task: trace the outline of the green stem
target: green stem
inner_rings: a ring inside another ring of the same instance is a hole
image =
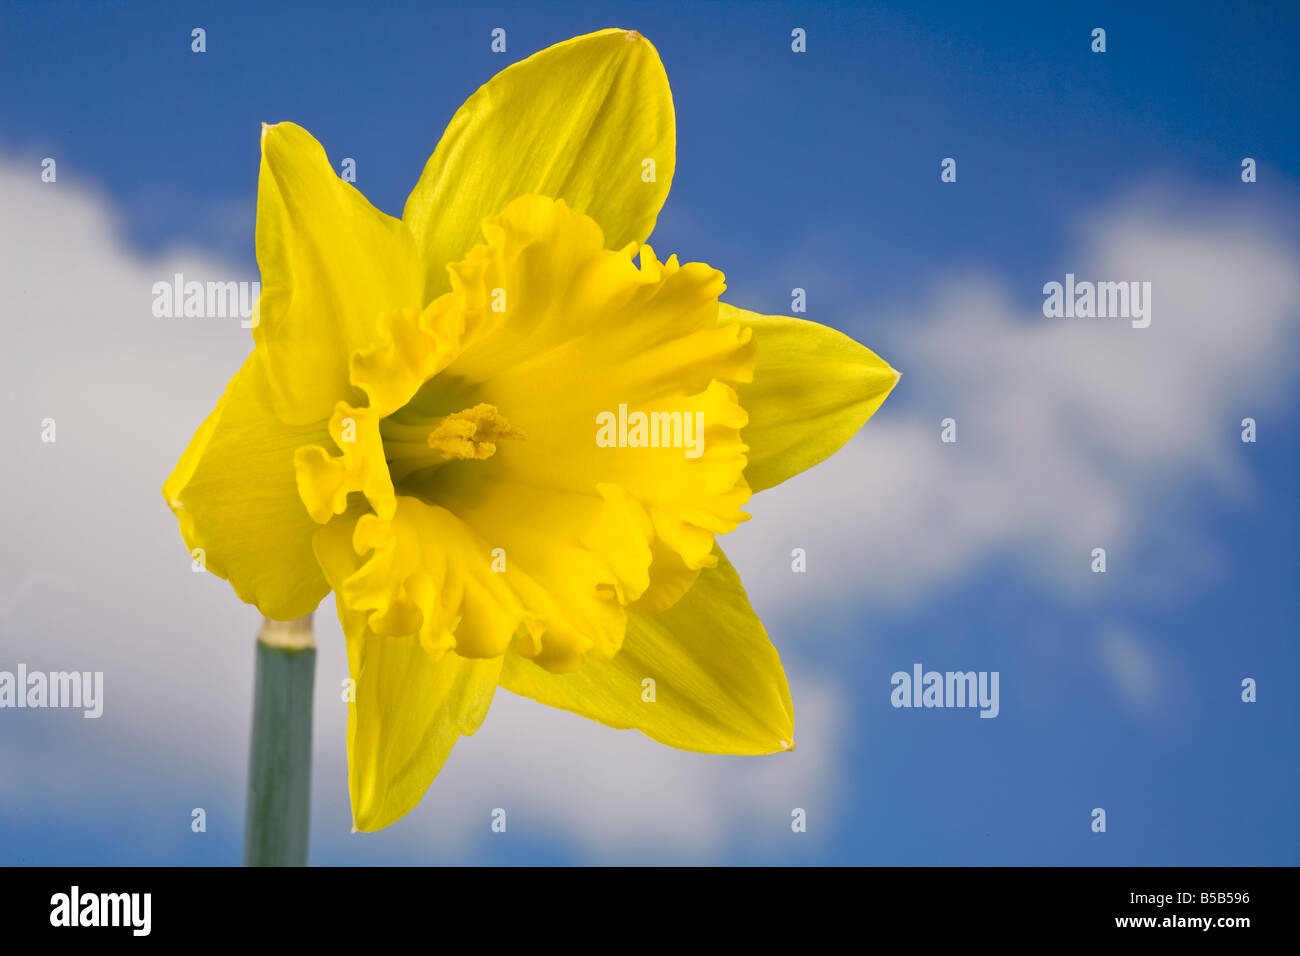
[[[309,824],[312,705],[316,650],[309,616],[290,622],[265,621],[257,642],[255,688],[244,850],[245,866],[302,866],[307,864]]]

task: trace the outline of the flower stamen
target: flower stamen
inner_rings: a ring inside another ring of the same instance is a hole
[[[393,479],[400,480],[415,472],[434,467],[453,460],[485,460],[495,454],[498,441],[526,438],[525,434],[514,426],[491,404],[481,403],[473,407],[443,417],[413,422],[400,422],[391,417],[381,421],[380,428],[385,454]]]

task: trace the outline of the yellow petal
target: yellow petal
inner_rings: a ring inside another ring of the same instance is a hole
[[[539,194],[566,200],[571,207],[592,216],[603,228],[612,249],[647,239],[669,190],[675,164],[675,130],[673,105],[667,78],[657,52],[647,39],[632,31],[609,29],[561,42],[505,69],[477,91],[454,116],[406,203],[403,216],[417,240],[426,277],[426,302],[449,288],[446,265],[463,257],[478,238],[480,223],[520,195]]]
[[[629,612],[624,646],[610,662],[589,657],[579,672],[553,675],[518,654],[507,654],[500,684],[510,691],[617,728],[633,728],[662,743],[685,750],[725,754],[765,754],[794,748],[793,713],[788,685],[777,653],[752,609],[737,575],[719,548],[714,550],[718,566],[701,571],[694,585],[671,609],[651,617]],[[654,701],[645,699],[652,685]]]
[[[267,376],[256,351],[232,379],[217,406],[201,426],[163,488],[164,497],[178,518],[183,537],[189,550],[202,549],[207,570],[230,581],[239,597],[275,620],[292,620],[313,611],[329,589],[312,552],[311,539],[317,528],[299,498],[294,471],[294,453],[297,446],[329,439],[324,422],[307,426],[283,425],[273,413]]]
[[[433,659],[416,636],[398,637],[377,635],[367,625],[367,613],[351,609],[340,595],[336,603],[345,634],[355,700],[349,703],[348,732],[349,785],[354,823],[357,830],[372,831],[388,826],[415,807],[443,765],[460,734],[472,734],[484,720],[498,681],[501,659],[470,660],[449,652]],[[344,517],[319,530],[316,542],[318,556],[336,590],[357,570],[359,560],[352,549],[353,521]]]
[[[290,122],[263,127],[256,228],[256,253],[263,280],[253,335],[266,364],[275,412],[288,423],[303,424],[328,419],[338,401],[360,402],[361,396],[349,383],[349,360],[354,351],[376,347],[381,339],[380,316],[391,310],[420,307],[420,272],[414,243],[404,223],[375,209],[357,189],[339,178],[320,144],[305,130]]]
[[[720,302],[719,324],[738,322],[753,332],[757,353],[752,383],[737,386],[740,401],[750,417],[742,436],[750,450],[744,477],[754,492],[772,487],[829,457],[854,435],[879,407],[899,380],[899,374],[877,355],[839,331],[808,321],[789,317],[759,315]]]

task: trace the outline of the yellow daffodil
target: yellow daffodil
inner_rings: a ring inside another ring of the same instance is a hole
[[[380,212],[334,172],[320,144],[288,122],[263,128],[255,242],[263,282],[250,355],[162,488],[189,548],[204,548],[207,566],[270,619],[289,620],[308,614],[333,590],[356,686],[347,727],[354,826],[369,831],[395,822],[418,802],[460,736],[480,726],[497,686],[688,751],[764,755],[794,746],[792,703],[779,658],[715,538],[738,527],[747,498],[832,455],[880,405],[899,377],[884,361],[843,334],[804,320],[759,315],[722,303],[723,275],[706,264],[659,260],[646,241],[668,192],[675,159],[674,111],[667,78],[654,47],[636,32],[605,30],[555,45],[497,74],[457,111],[397,220]]]

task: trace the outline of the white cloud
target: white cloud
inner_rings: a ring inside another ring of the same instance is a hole
[[[1129,708],[1145,715],[1153,714],[1161,703],[1164,689],[1163,667],[1157,650],[1144,638],[1128,626],[1112,624],[1105,627],[1096,636],[1094,642],[1099,662]]]
[[[1100,584],[1088,568],[1093,547],[1108,549],[1107,586],[1147,595],[1171,591],[1213,567],[1214,552],[1197,532],[1196,495],[1208,491],[1240,501],[1251,487],[1251,446],[1239,442],[1241,418],[1257,418],[1261,436],[1280,433],[1296,383],[1300,255],[1265,222],[1225,213],[1220,203],[1193,217],[1164,200],[1118,203],[1087,224],[1080,249],[1055,271],[1012,291],[989,276],[967,275],[945,282],[915,314],[890,317],[888,339],[868,342],[904,372],[899,387],[874,420],[833,459],[750,502],[754,519],[723,542],[752,590],[769,605],[862,599],[905,607],[961,580],[991,560],[1010,561],[1062,598],[1086,601]],[[1062,280],[1068,270],[1081,279],[1151,281],[1154,317],[1150,328],[1136,329],[1123,319],[1048,319],[1042,315],[1041,283]],[[792,576],[788,558],[793,546],[808,550],[808,574]],[[958,444],[940,444],[940,420],[957,419]]]

